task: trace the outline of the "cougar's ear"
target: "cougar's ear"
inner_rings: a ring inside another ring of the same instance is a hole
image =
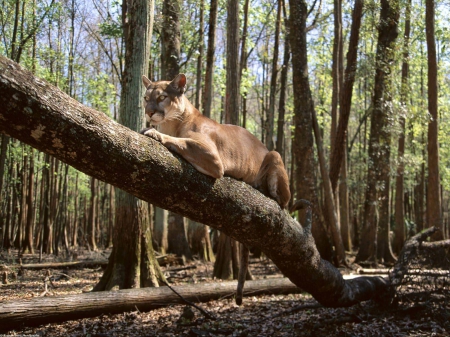
[[[144,75],[143,74],[142,79],[143,83],[146,89],[153,83]]]
[[[186,76],[183,74],[179,74],[174,78],[170,84],[173,88],[177,90],[180,94],[183,94],[185,92],[186,80]]]

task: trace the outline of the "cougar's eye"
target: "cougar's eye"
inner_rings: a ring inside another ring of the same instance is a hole
[[[150,97],[146,96],[144,96],[144,100],[148,102],[150,99]]]
[[[159,104],[160,103],[163,102],[167,97],[166,95],[162,95],[158,96],[157,100]]]

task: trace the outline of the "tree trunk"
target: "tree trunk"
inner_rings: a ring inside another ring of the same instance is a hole
[[[214,263],[213,277],[224,280],[238,279],[239,269],[239,248],[238,242],[232,239],[228,236],[223,233],[220,233],[218,244],[215,265]]]
[[[243,20],[243,24],[241,40],[241,52],[239,64],[239,70],[240,68],[239,77],[240,81],[242,81],[242,77],[244,72],[247,68],[247,63],[248,55],[247,48],[248,26],[248,16],[249,10],[250,0],[245,0],[243,14],[244,15]],[[241,126],[246,129],[247,115],[247,91],[242,93],[242,122]]]
[[[164,0],[163,5],[163,18],[161,58],[161,66],[162,80],[172,80],[179,73],[180,51],[180,39],[181,35],[180,30],[180,2],[177,0]]]
[[[402,77],[401,97],[401,101],[403,109],[400,116],[400,133],[398,141],[398,163],[396,180],[395,215],[395,234],[393,244],[393,249],[396,254],[399,254],[405,241],[405,224],[404,177],[404,164],[405,142],[405,119],[408,108],[408,95],[409,90],[408,86],[409,66],[409,46],[410,32],[411,0],[409,0],[405,12],[405,27],[403,47]]]
[[[192,254],[197,254],[202,260],[211,262],[215,262],[215,257],[212,248],[208,227],[200,223],[188,219],[188,236]]]
[[[50,188],[51,190],[50,181],[50,155],[46,153],[45,158],[45,164],[43,168],[43,175],[44,193],[43,197],[44,199],[43,230],[43,237],[41,241],[41,247],[42,245],[41,251],[48,254],[52,252],[52,226],[50,216]]]
[[[74,294],[62,296],[42,297],[4,303],[0,309],[0,332],[4,332],[14,328],[18,329],[27,326],[31,326],[97,316],[104,314],[122,313],[126,311],[146,311],[177,304],[186,304],[183,300],[167,287],[159,288],[129,289],[111,292]],[[192,284],[173,287],[184,299],[193,302],[205,302],[233,296],[236,285],[236,281],[229,282]],[[248,281],[244,292],[245,296],[256,296],[266,294],[288,294],[297,293],[302,291],[285,278]]]
[[[227,0],[227,25],[226,60],[226,82],[224,118],[226,124],[230,124],[239,125],[239,109],[240,87],[239,68],[239,0]]]
[[[211,117],[212,98],[213,80],[214,63],[215,43],[215,38],[216,26],[218,7],[218,0],[211,0],[210,6],[209,21],[208,38],[208,42],[206,58],[205,78],[204,85],[204,91],[202,97],[203,101],[202,105],[203,109],[203,114],[208,117]]]
[[[177,76],[180,71],[180,67],[179,63],[180,59],[180,40],[181,36],[180,29],[180,2],[177,0],[164,0],[163,9],[164,23],[163,21],[162,60],[162,75],[165,80],[171,80]],[[190,253],[184,228],[184,221],[183,216],[169,212],[168,237],[169,241],[168,246],[169,251],[172,249],[177,255],[192,259],[192,254]],[[171,248],[170,240],[174,238],[174,243]]]
[[[428,111],[431,117],[428,126],[428,141],[427,145],[428,159],[427,202],[426,204],[427,216],[427,223],[428,227],[432,227],[443,228],[441,204],[440,185],[439,160],[438,125],[438,95],[437,72],[436,46],[435,39],[435,0],[426,0],[426,35],[428,55],[427,54],[428,70]],[[436,232],[431,238],[435,240],[442,240],[443,236],[443,230]]]
[[[275,31],[274,42],[274,49],[272,61],[272,68],[270,84],[269,105],[266,124],[266,145],[269,151],[273,150],[275,146],[273,141],[274,127],[275,110],[276,92],[277,83],[278,65],[279,43],[279,39],[281,28],[281,16],[283,1],[278,1],[278,5]]]
[[[165,279],[156,261],[152,245],[150,222],[147,205],[136,197],[120,189],[116,189],[115,222],[113,237],[113,247],[108,266],[98,284],[94,287],[94,291],[111,290],[114,286],[120,289],[158,286],[158,278]],[[142,94],[144,90],[141,78],[143,74],[147,74],[153,18],[152,13],[153,3],[143,0],[124,0],[122,8],[123,12],[125,44],[126,48],[125,61],[125,70],[122,80],[122,89],[119,122],[135,131],[139,131],[144,125],[144,118],[142,112]]]
[[[168,218],[168,252],[174,254],[187,260],[192,260],[192,254],[190,250],[187,238],[185,226],[185,222],[183,217],[172,212],[170,212]]]
[[[370,261],[376,264],[378,258],[390,263],[395,260],[392,254],[389,237],[390,227],[389,204],[390,180],[390,153],[392,118],[393,112],[391,107],[392,95],[392,77],[390,76],[394,59],[395,42],[398,34],[398,23],[400,12],[399,2],[381,0],[381,8],[376,63],[375,85],[372,101],[371,124],[368,153],[369,157],[368,173],[365,206],[365,219],[361,239],[361,244],[356,261]]]
[[[95,178],[91,177],[90,185],[90,189],[91,193],[90,198],[88,222],[88,231],[87,233],[88,243],[90,247],[93,251],[97,251],[96,234],[96,228],[95,224],[96,214],[96,205],[98,202],[97,188],[96,187],[98,183]]]
[[[340,222],[340,226],[342,239],[345,250],[352,252],[352,237],[350,227],[351,227],[350,218],[350,211],[349,194],[347,182],[347,155],[346,144],[344,150],[344,156],[342,165],[341,169],[341,173],[339,187],[339,192]]]
[[[293,219],[273,201],[248,185],[228,177],[216,180],[197,171],[189,164],[178,156],[172,154],[162,145],[115,122],[102,113],[86,107],[43,80],[39,80],[18,65],[0,55],[0,109],[0,131],[18,139],[40,150],[44,150],[87,174],[116,186],[146,201],[179,213],[195,221],[206,223],[247,245],[259,248],[268,256],[293,283],[310,293],[325,306],[348,306],[386,294],[387,282],[380,278],[359,278],[344,280],[340,272],[329,263],[321,259],[310,231],[310,222],[303,226]],[[82,140],[84,146],[78,146]]]
[[[29,164],[28,185],[28,189],[26,203],[27,201],[27,209],[26,224],[25,235],[23,244],[23,248],[24,252],[29,252],[30,254],[34,254],[33,240],[34,236],[35,217],[34,196],[34,152],[32,148],[29,155]]]
[[[1,208],[1,203],[3,199],[3,194],[4,190],[3,187],[5,171],[5,164],[7,152],[7,150],[9,142],[9,137],[6,135],[2,135],[1,139],[0,160],[0,206]]]
[[[198,41],[199,45],[198,50],[197,65],[196,88],[195,103],[195,107],[200,111],[202,111],[201,103],[202,101],[201,92],[202,94],[202,79],[203,61],[204,39],[204,6],[205,0],[201,0],[200,7],[200,11],[199,15],[200,17],[199,22],[199,37]]]
[[[285,26],[285,34],[283,64],[281,71],[280,80],[280,92],[278,112],[277,138],[276,145],[276,151],[280,153],[283,159],[285,157],[284,152],[285,154],[284,139],[285,138],[284,131],[285,118],[286,106],[286,92],[288,72],[289,66],[290,56],[289,27],[289,21],[287,17],[285,5],[285,1],[283,0],[283,7]]]
[[[334,29],[333,52],[332,78],[333,82],[331,113],[331,125],[330,134],[331,154],[335,144],[338,114],[339,109],[342,79],[342,50],[343,46],[342,39],[342,0],[334,0]]]
[[[307,8],[304,0],[290,0],[290,6],[291,10],[290,17],[290,31],[296,34],[290,34],[291,42],[293,69],[294,99],[294,132],[293,149],[296,169],[295,173],[296,181],[296,198],[309,200],[313,206],[313,217],[312,232],[318,249],[322,258],[332,261],[332,248],[326,231],[320,217],[320,211],[317,188],[316,167],[314,159],[314,143],[312,125],[312,112],[314,108],[309,83],[307,59],[306,28]],[[305,219],[304,211],[299,220],[303,223]]]
[[[352,22],[350,36],[350,40],[347,55],[347,63],[345,71],[344,82],[340,102],[340,115],[334,143],[334,147],[331,155],[330,164],[330,178],[333,191],[336,190],[342,163],[342,159],[344,155],[344,149],[347,137],[347,129],[351,108],[351,104],[353,89],[357,67],[357,63],[358,45],[361,21],[363,10],[364,0],[355,0],[355,3],[352,15]]]
[[[347,264],[345,257],[345,250],[342,239],[338,221],[338,217],[331,188],[331,184],[328,173],[321,137],[316,115],[314,110],[312,110],[312,120],[319,160],[319,164],[324,186],[325,204],[329,226],[331,232],[335,249],[336,259],[337,266],[346,266]]]
[[[165,210],[158,207],[154,207],[154,228],[153,232],[155,241],[157,245],[157,250],[162,254],[166,254],[168,250],[168,212]]]

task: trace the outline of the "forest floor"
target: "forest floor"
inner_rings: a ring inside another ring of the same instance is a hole
[[[196,309],[185,305],[173,305],[148,312],[137,311],[120,314],[106,314],[96,317],[49,324],[6,332],[6,336],[67,336],[100,337],[125,336],[396,336],[450,336],[450,308],[447,304],[439,308],[434,308],[426,305],[381,309],[368,302],[348,308],[312,308],[300,310],[299,305],[318,304],[308,293],[287,295],[273,295],[245,297],[242,306],[236,306],[233,297],[197,304],[217,317],[215,321],[207,319]],[[55,269],[50,272],[55,276],[65,274],[70,277],[53,281],[53,286],[45,296],[62,296],[90,291],[104,273],[102,269],[79,268],[61,271]],[[0,307],[2,302],[39,297],[44,293],[44,282],[47,270],[27,270],[25,274],[0,286]],[[198,261],[187,263],[192,269],[181,270],[174,272],[170,271],[171,267],[163,268],[170,283],[176,285],[188,283],[197,284],[201,293],[201,282],[220,282],[211,278],[214,264]],[[282,277],[277,267],[269,259],[251,259],[250,269],[255,278]],[[13,260],[3,252],[0,256],[0,265],[8,265]],[[91,254],[89,258],[93,259],[106,258],[109,252]],[[32,263],[35,258],[31,257],[22,263]]]

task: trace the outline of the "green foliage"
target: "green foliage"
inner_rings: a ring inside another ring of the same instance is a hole
[[[109,77],[107,73],[102,73],[96,77],[88,80],[87,91],[87,100],[92,107],[107,114],[110,118],[111,116],[110,109],[114,102],[116,93],[114,85],[109,82]]]

